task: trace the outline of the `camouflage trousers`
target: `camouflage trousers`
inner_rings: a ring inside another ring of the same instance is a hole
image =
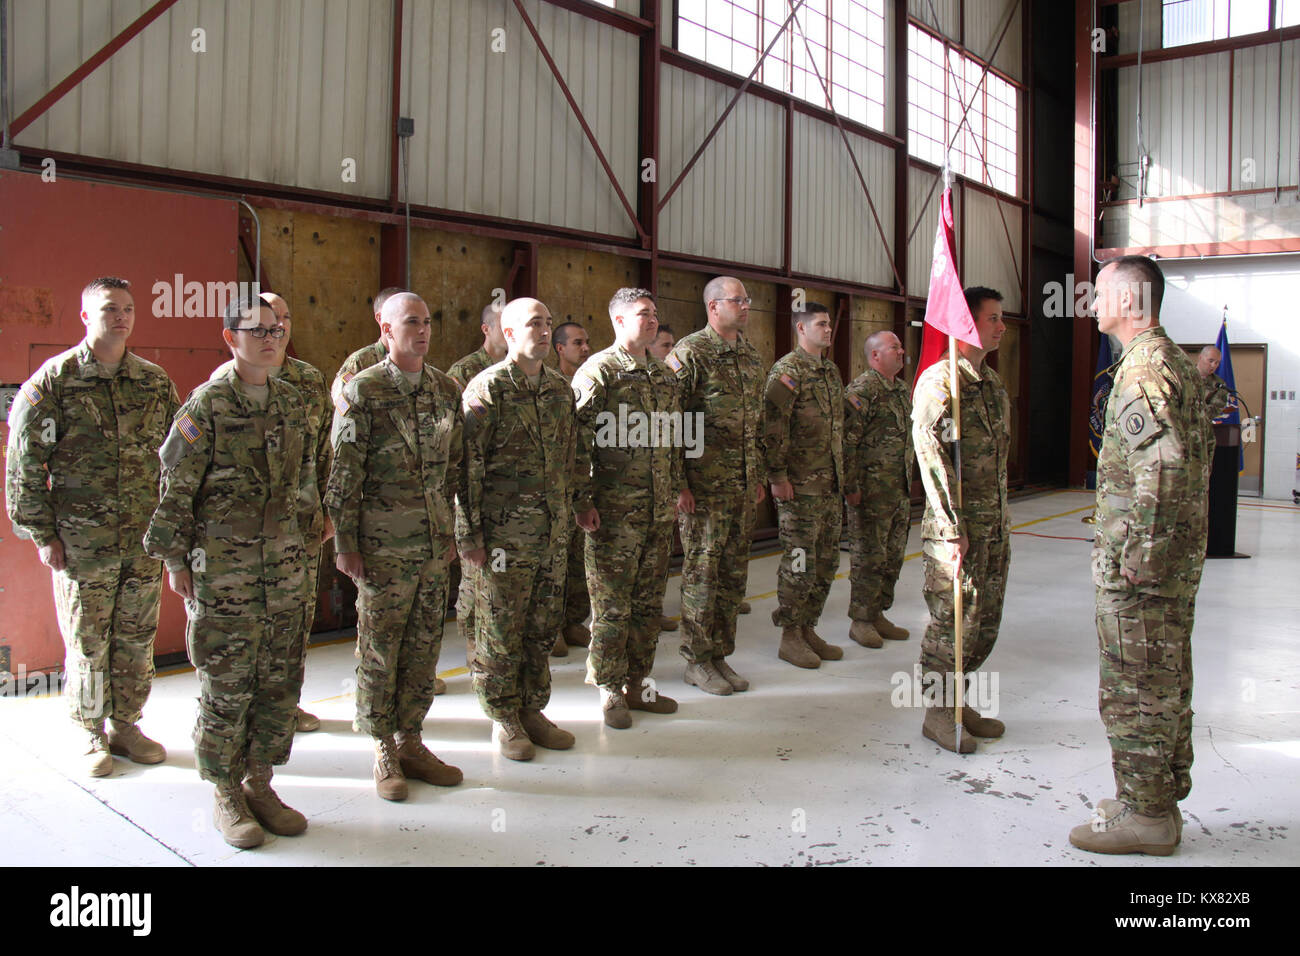
[[[461,561],[456,564],[459,569],[459,582],[456,606],[457,629],[460,636],[469,642],[473,640],[475,621],[475,605],[478,588],[476,581],[478,570],[466,562]]]
[[[999,529],[971,537],[967,553],[961,565],[960,578],[963,607],[963,672],[968,674],[977,671],[989,657],[996,642],[1003,608],[1010,553],[1008,536]],[[947,542],[925,539],[923,543],[924,578],[924,596],[931,616],[921,644],[920,662],[923,674],[936,673],[946,675],[954,672],[955,657],[954,650],[953,566],[939,557]]]
[[[651,675],[656,653],[674,529],[673,520],[653,521],[653,505],[646,499],[620,503],[604,501],[599,502],[600,528],[593,534],[578,532],[585,540],[585,565],[589,572],[588,586],[593,609],[592,636],[587,662],[587,683],[621,689],[630,676],[639,678]]]
[[[155,674],[153,653],[161,600],[162,563],[149,557],[127,557],[108,562],[70,562],[66,570],[53,573],[53,587],[59,626],[66,649],[66,678],[65,691],[74,721],[86,728],[100,727],[108,717],[131,724],[139,720]]]
[[[280,765],[288,761],[296,727],[296,710],[303,679],[303,612],[300,608],[269,617],[255,610],[239,615],[210,615],[190,618],[187,627],[187,650],[199,677],[200,688],[198,720],[193,735],[196,763],[202,778],[217,784],[239,782],[249,759]],[[258,591],[261,584],[255,576],[242,583],[248,591]]]
[[[894,604],[895,587],[904,562],[910,522],[910,502],[905,494],[892,499],[863,489],[860,505],[848,507],[850,546],[850,593],[849,618],[855,621],[873,622]]]
[[[814,626],[820,617],[840,562],[840,542],[842,527],[842,504],[838,493],[796,496],[788,500],[776,500],[782,556],[778,570],[778,606],[772,613],[772,621],[778,628]]]
[[[684,553],[682,581],[682,642],[680,653],[689,662],[704,662],[734,654],[738,606],[743,601],[748,572],[748,560],[755,517],[752,492],[737,489],[695,498],[695,513],[681,515],[681,535]]]
[[[434,686],[441,645],[447,590],[446,541],[442,541],[432,557],[427,553],[409,558],[390,555],[365,554],[365,577],[358,585],[358,625],[355,729],[377,738],[400,732],[419,733],[434,699]]]
[[[1115,589],[1096,589],[1096,621],[1100,653],[1099,709],[1111,748],[1117,798],[1144,815],[1160,817],[1190,793],[1193,756],[1191,736],[1193,713],[1191,708],[1192,688],[1191,636],[1194,597],[1166,597],[1144,594],[1117,582]]]
[[[567,566],[565,592],[564,626],[583,624],[592,613],[592,605],[586,573],[586,533],[576,527],[571,535],[567,556]]]
[[[522,709],[542,710],[550,700],[551,686],[549,656],[563,617],[563,601],[567,563],[567,535],[558,543],[552,545],[546,537],[526,544],[518,540],[502,542],[486,539],[487,562],[471,575],[477,587],[474,615],[476,647],[471,680],[484,713],[495,722],[515,715]]]

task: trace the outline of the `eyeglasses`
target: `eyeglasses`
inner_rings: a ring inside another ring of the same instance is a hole
[[[270,328],[260,326],[248,328],[234,328],[229,330],[233,332],[244,332],[250,334],[256,339],[263,339],[269,335],[274,339],[279,339],[285,337],[286,331],[282,325],[278,325]]]
[[[711,300],[712,301],[720,301],[730,302],[738,306],[747,307],[753,302],[752,298],[748,297],[727,297]]]

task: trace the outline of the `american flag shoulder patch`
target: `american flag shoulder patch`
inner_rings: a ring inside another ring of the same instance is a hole
[[[354,376],[353,372],[348,371],[341,373],[340,377],[343,384],[344,385],[351,381]]]
[[[43,395],[32,383],[28,382],[23,384],[22,389],[23,394],[33,407],[38,406],[43,399]]]
[[[789,374],[783,373],[779,377],[779,381],[793,392],[797,392],[798,388],[798,384]]]
[[[335,397],[334,403],[336,411],[341,415],[346,415],[350,409],[350,404],[346,399],[340,390]]]
[[[191,444],[198,440],[200,436],[200,431],[197,425],[188,413],[183,413],[176,423],[177,428],[185,439]]]
[[[682,363],[674,353],[670,353],[665,360],[665,362],[674,372],[678,372],[682,367]]]
[[[470,397],[467,401],[467,411],[477,419],[484,417],[487,413],[486,407],[478,397]]]
[[[846,392],[846,399],[855,408],[860,410],[862,407],[862,402],[860,398],[851,392]]]

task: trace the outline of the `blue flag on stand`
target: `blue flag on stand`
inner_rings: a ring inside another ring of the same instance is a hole
[[[1221,361],[1216,371],[1217,376],[1222,380],[1229,390],[1235,394],[1235,380],[1232,368],[1230,350],[1226,330],[1226,317],[1222,324],[1216,343],[1216,348],[1221,352]],[[1216,423],[1240,424],[1240,414],[1235,399],[1220,417],[1215,419]],[[1244,471],[1244,446],[1240,446],[1239,451],[1239,472]]]
[[[1113,375],[1111,369],[1113,359],[1109,336],[1102,333],[1091,396],[1089,429],[1090,433],[1090,444],[1094,458],[1098,457],[1101,446],[1105,422],[1106,403],[1113,385]]]

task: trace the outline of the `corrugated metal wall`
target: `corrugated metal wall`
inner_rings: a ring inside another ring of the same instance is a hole
[[[784,111],[780,106],[748,94],[739,101],[711,143],[660,214],[661,248],[668,251],[775,267],[780,267],[784,180]],[[732,88],[665,64],[661,69],[660,156],[659,180],[661,195],[676,178],[734,94]]]
[[[851,160],[836,126],[795,112],[794,129],[792,264],[794,271],[889,287],[895,283],[886,252]],[[893,185],[895,150],[851,133],[848,137],[868,187],[888,243],[893,243],[894,201]]]
[[[1105,54],[1121,54],[1138,52],[1139,28],[1141,29],[1142,46],[1148,50],[1160,49],[1162,39],[1162,16],[1163,4],[1157,0],[1146,0],[1142,5],[1142,17],[1139,19],[1139,3],[1134,0],[1117,5],[1117,25],[1119,32],[1118,49],[1106,48]]]
[[[181,0],[14,139],[22,146],[266,182],[368,196],[387,195],[389,107],[390,5],[369,0]],[[10,5],[15,116],[21,113],[152,5],[150,0],[20,0]],[[354,159],[356,182],[343,181],[343,160]],[[203,29],[206,52],[194,52],[194,29]]]
[[[923,298],[927,296],[934,243],[938,223],[942,185],[935,185],[939,175],[923,170],[909,167],[908,198],[909,202],[907,226],[911,236],[908,246],[908,269],[907,282],[909,295]],[[964,212],[959,191],[953,191],[954,228],[959,244],[963,235]]]
[[[960,225],[965,257],[962,278],[965,285],[982,285],[994,288],[1004,294],[1003,309],[1008,312],[1023,312],[1023,305],[1017,266],[1023,271],[1025,265],[1021,261],[1021,207],[998,200],[984,193],[968,188],[965,192],[965,214]],[[1006,222],[1006,232],[999,214],[998,205]]]
[[[411,150],[411,202],[419,204],[623,236],[635,235],[635,229],[573,112],[513,4],[505,0],[405,0],[403,111],[417,119]],[[537,0],[524,4],[615,172],[634,209],[637,183],[638,46],[635,36]]]
[[[1233,188],[1242,189],[1273,187],[1278,185],[1278,150],[1280,144],[1280,184],[1294,186],[1300,181],[1300,80],[1300,40],[1284,43],[1281,50],[1282,87],[1280,114],[1278,82],[1279,45],[1272,44],[1238,50],[1234,55],[1234,88],[1232,105],[1234,121],[1233,167],[1230,171]],[[1253,180],[1245,179],[1253,172]]]

